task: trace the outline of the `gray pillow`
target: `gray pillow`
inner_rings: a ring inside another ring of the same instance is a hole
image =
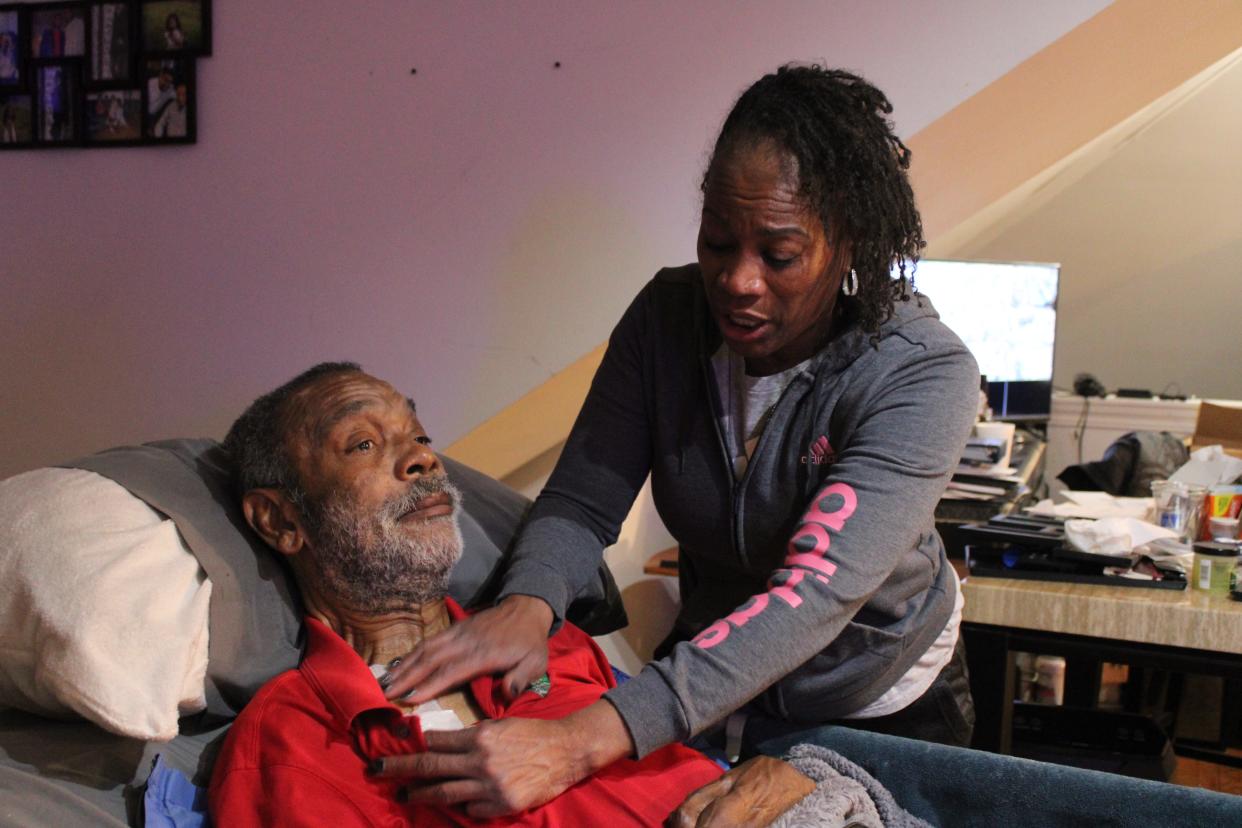
[[[89,470],[108,477],[173,520],[213,584],[209,613],[209,653],[206,694],[208,714],[233,717],[268,679],[298,664],[302,640],[302,613],[294,582],[284,565],[246,525],[233,489],[229,456],[216,441],[208,439],[177,439],[111,449],[61,465]],[[463,555],[450,580],[450,594],[466,607],[492,600],[499,586],[506,554],[531,502],[487,475],[441,456],[451,480],[463,491]],[[625,625],[626,619],[617,588],[607,567],[601,564],[597,581],[576,600],[568,617],[592,634],[605,634]]]

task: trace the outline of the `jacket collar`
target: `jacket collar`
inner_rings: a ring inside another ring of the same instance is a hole
[[[368,666],[346,641],[319,620],[306,617],[307,640],[305,654],[299,669],[344,730],[350,728],[357,717],[364,713],[375,710],[386,710],[401,716],[405,711],[388,701]],[[495,718],[502,712],[494,699],[494,679],[488,675],[471,681],[471,691],[486,717]],[[458,623],[469,614],[448,597],[446,603],[451,623]]]

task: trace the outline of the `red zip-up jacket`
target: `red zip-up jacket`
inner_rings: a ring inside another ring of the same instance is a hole
[[[364,772],[369,759],[425,751],[426,745],[417,716],[409,716],[387,701],[368,667],[343,639],[317,621],[307,618],[308,640],[302,665],[271,680],[245,708],[228,734],[213,774],[208,801],[215,824],[224,828],[251,826],[449,826],[504,825],[573,827],[606,824],[611,828],[635,825],[658,825],[693,791],[721,775],[718,767],[700,754],[679,745],[667,747],[638,761],[623,758],[566,791],[550,803],[510,817],[484,821],[471,819],[460,808],[396,802],[395,794],[402,781],[374,778]],[[592,703],[615,684],[607,659],[587,634],[567,623],[549,641],[549,692],[545,698],[528,691],[506,704],[498,683],[488,676],[471,681],[470,690],[486,718],[557,719]],[[450,599],[449,610],[454,623],[467,614]]]

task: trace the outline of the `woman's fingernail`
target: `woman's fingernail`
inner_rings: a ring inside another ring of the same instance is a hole
[[[389,662],[387,666],[389,670],[393,670],[397,668],[402,662],[402,657],[398,657],[393,659]]]
[[[384,759],[381,758],[370,759],[367,765],[367,772],[372,775],[377,775],[383,772],[384,766]]]

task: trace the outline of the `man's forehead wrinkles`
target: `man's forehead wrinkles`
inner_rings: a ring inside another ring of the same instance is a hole
[[[334,407],[315,419],[311,430],[316,442],[324,442],[333,428],[342,420],[353,414],[377,405],[376,400],[356,399]]]

